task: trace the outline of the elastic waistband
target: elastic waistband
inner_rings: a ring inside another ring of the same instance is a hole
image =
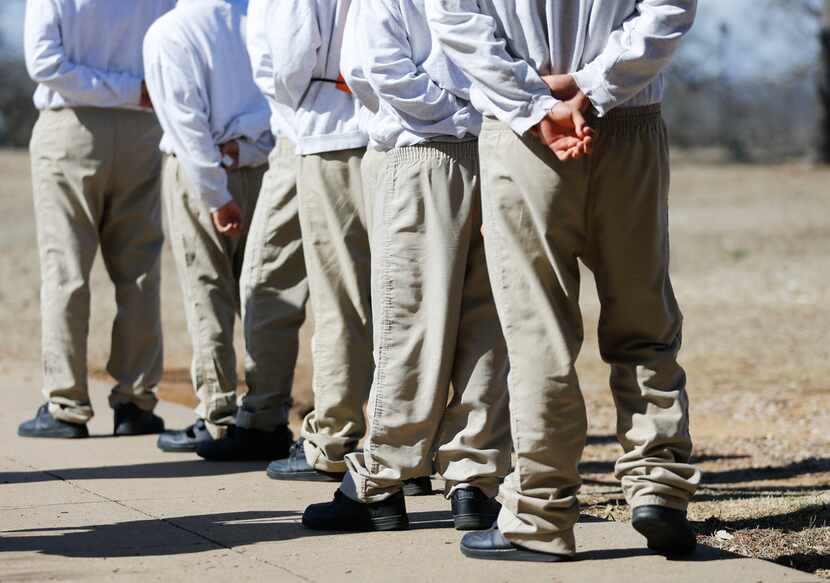
[[[456,142],[440,142],[434,141],[390,150],[387,154],[392,160],[399,161],[420,161],[426,159],[451,158],[465,161],[476,160],[478,156],[478,139],[471,139],[471,140]]]
[[[587,112],[586,117],[592,127],[606,127],[635,126],[657,120],[661,119],[662,113],[662,108],[660,103],[650,105],[625,108],[617,108],[612,110],[602,117],[598,117],[593,110]]]

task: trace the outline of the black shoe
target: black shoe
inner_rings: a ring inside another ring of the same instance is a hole
[[[346,472],[326,472],[314,469],[308,462],[304,450],[304,438],[301,438],[291,446],[287,457],[273,461],[267,466],[267,474],[269,478],[277,480],[331,482],[341,482]]]
[[[142,410],[133,403],[118,406],[114,410],[114,428],[113,435],[118,436],[131,436],[153,434],[164,432],[164,421],[151,411]]]
[[[646,537],[649,548],[659,553],[669,555],[683,555],[692,553],[696,546],[696,537],[688,522],[686,512],[680,510],[654,505],[648,505],[635,508],[632,513],[632,526],[641,534]]]
[[[316,530],[355,532],[378,531],[405,530],[409,528],[409,523],[403,494],[399,492],[384,501],[375,503],[363,503],[352,500],[346,496],[339,489],[335,492],[333,502],[309,505],[303,513],[302,522],[305,527]]]
[[[410,497],[432,495],[433,493],[431,478],[428,476],[409,479],[404,481],[402,489],[404,495]]]
[[[167,452],[195,452],[198,444],[214,440],[203,419],[199,419],[193,425],[181,430],[167,431],[160,435],[157,442],[157,447],[161,450]]]
[[[22,437],[41,438],[61,438],[68,439],[85,438],[89,436],[88,430],[86,424],[75,424],[56,419],[49,413],[48,404],[45,404],[38,408],[37,412],[34,418],[20,424],[18,428],[18,435]]]
[[[467,533],[463,536],[460,545],[461,552],[468,558],[494,560],[539,562],[559,562],[571,560],[569,556],[546,553],[522,548],[514,545],[504,537],[498,528],[494,526],[488,530]]]
[[[235,426],[229,427],[224,437],[198,444],[195,452],[202,458],[213,461],[269,461],[287,456],[294,437],[286,424],[273,431],[263,431]]]
[[[456,530],[485,530],[490,528],[497,519],[501,506],[495,499],[487,497],[480,489],[474,487],[455,490],[451,497],[451,505],[454,524]]]

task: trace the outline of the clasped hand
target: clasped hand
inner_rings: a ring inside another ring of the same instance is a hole
[[[226,204],[215,211],[211,213],[214,225],[219,233],[226,236],[234,236],[239,235],[243,232],[244,226],[241,207],[234,201],[231,201]],[[232,140],[221,145],[219,149],[223,159],[229,160],[223,166],[227,172],[239,168],[239,145],[236,140]]]
[[[538,124],[531,129],[532,133],[562,161],[580,158],[590,153],[593,141],[593,130],[588,126],[583,113],[589,105],[589,101],[579,88],[571,75],[549,75],[542,78],[551,90],[552,95],[560,101]]]

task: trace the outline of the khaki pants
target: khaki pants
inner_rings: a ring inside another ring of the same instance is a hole
[[[333,472],[345,471],[344,456],[355,449],[365,431],[364,408],[370,388],[373,365],[371,347],[370,258],[360,167],[365,150],[361,148],[299,157],[298,191],[304,250],[315,330],[312,341],[313,379],[315,410],[305,418],[302,429],[308,462],[318,470]]]
[[[387,154],[386,175],[375,201],[372,278],[376,370],[368,407],[370,428],[364,452],[347,455],[352,485],[345,479],[343,492],[364,502],[377,502],[400,490],[403,480],[439,472],[445,478],[448,496],[458,487],[477,487],[490,496],[496,496],[499,482],[510,471],[510,441],[507,404],[507,355],[492,296],[481,234],[481,211],[476,142],[431,144],[397,149]]]
[[[291,392],[299,349],[299,331],[305,320],[306,303],[309,295],[303,254],[296,185],[297,161],[292,142],[282,137],[272,152],[248,235],[242,277],[242,314],[246,353],[245,371],[248,391],[240,400],[236,423],[241,427],[273,432],[280,425],[287,424],[291,403]]]
[[[682,318],[669,279],[668,211],[669,165],[667,134],[657,106],[614,111],[606,119],[591,121],[597,133],[593,155],[578,161],[560,162],[533,137],[520,138],[504,124],[486,119],[480,141],[486,246],[495,297],[510,357],[510,407],[517,466],[501,487],[502,510],[498,523],[505,536],[524,547],[566,555],[574,552],[573,526],[579,515],[577,493],[581,482],[577,468],[586,438],[586,413],[574,365],[584,336],[578,301],[580,257],[595,275],[601,310],[598,334],[602,356],[611,366],[610,385],[618,411],[617,434],[625,452],[615,467],[630,506],[655,504],[684,510],[699,481],[699,472],[688,463],[692,446],[689,433],[685,374],[675,359],[681,343]]]
[[[214,433],[218,433],[217,426],[231,425],[235,422],[237,377],[233,335],[235,319],[240,310],[240,278],[247,235],[232,237],[220,235],[214,227],[209,209],[189,184],[177,159],[172,156],[165,156],[162,187],[168,215],[170,238],[184,299],[186,318],[193,348],[192,379],[199,402],[195,413],[207,422]],[[244,225],[250,225],[266,166],[254,168],[242,168],[228,173],[230,193],[242,209]]]
[[[361,172],[364,194],[365,207],[367,210],[366,216],[367,226],[367,230],[371,246],[374,229],[373,220],[374,222],[374,201],[376,193],[380,192],[385,174],[386,164],[386,152],[380,151],[368,147],[361,163]]]
[[[90,310],[89,275],[99,246],[108,272],[115,287],[117,314],[113,323],[111,353],[106,369],[117,383],[110,396],[111,407],[132,403],[145,410],[152,410],[156,403],[155,389],[162,375],[162,334],[160,318],[160,258],[163,242],[159,189],[160,155],[157,148],[162,134],[153,114],[123,110],[84,108],[43,111],[36,123],[30,146],[35,210],[42,279],[41,296],[43,389],[51,414],[59,420],[83,424],[93,416],[87,384],[87,346]]]

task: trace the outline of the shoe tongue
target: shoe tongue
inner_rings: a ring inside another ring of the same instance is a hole
[[[300,437],[297,441],[293,443],[290,449],[290,457],[296,458],[305,457],[304,448],[304,438]]]

